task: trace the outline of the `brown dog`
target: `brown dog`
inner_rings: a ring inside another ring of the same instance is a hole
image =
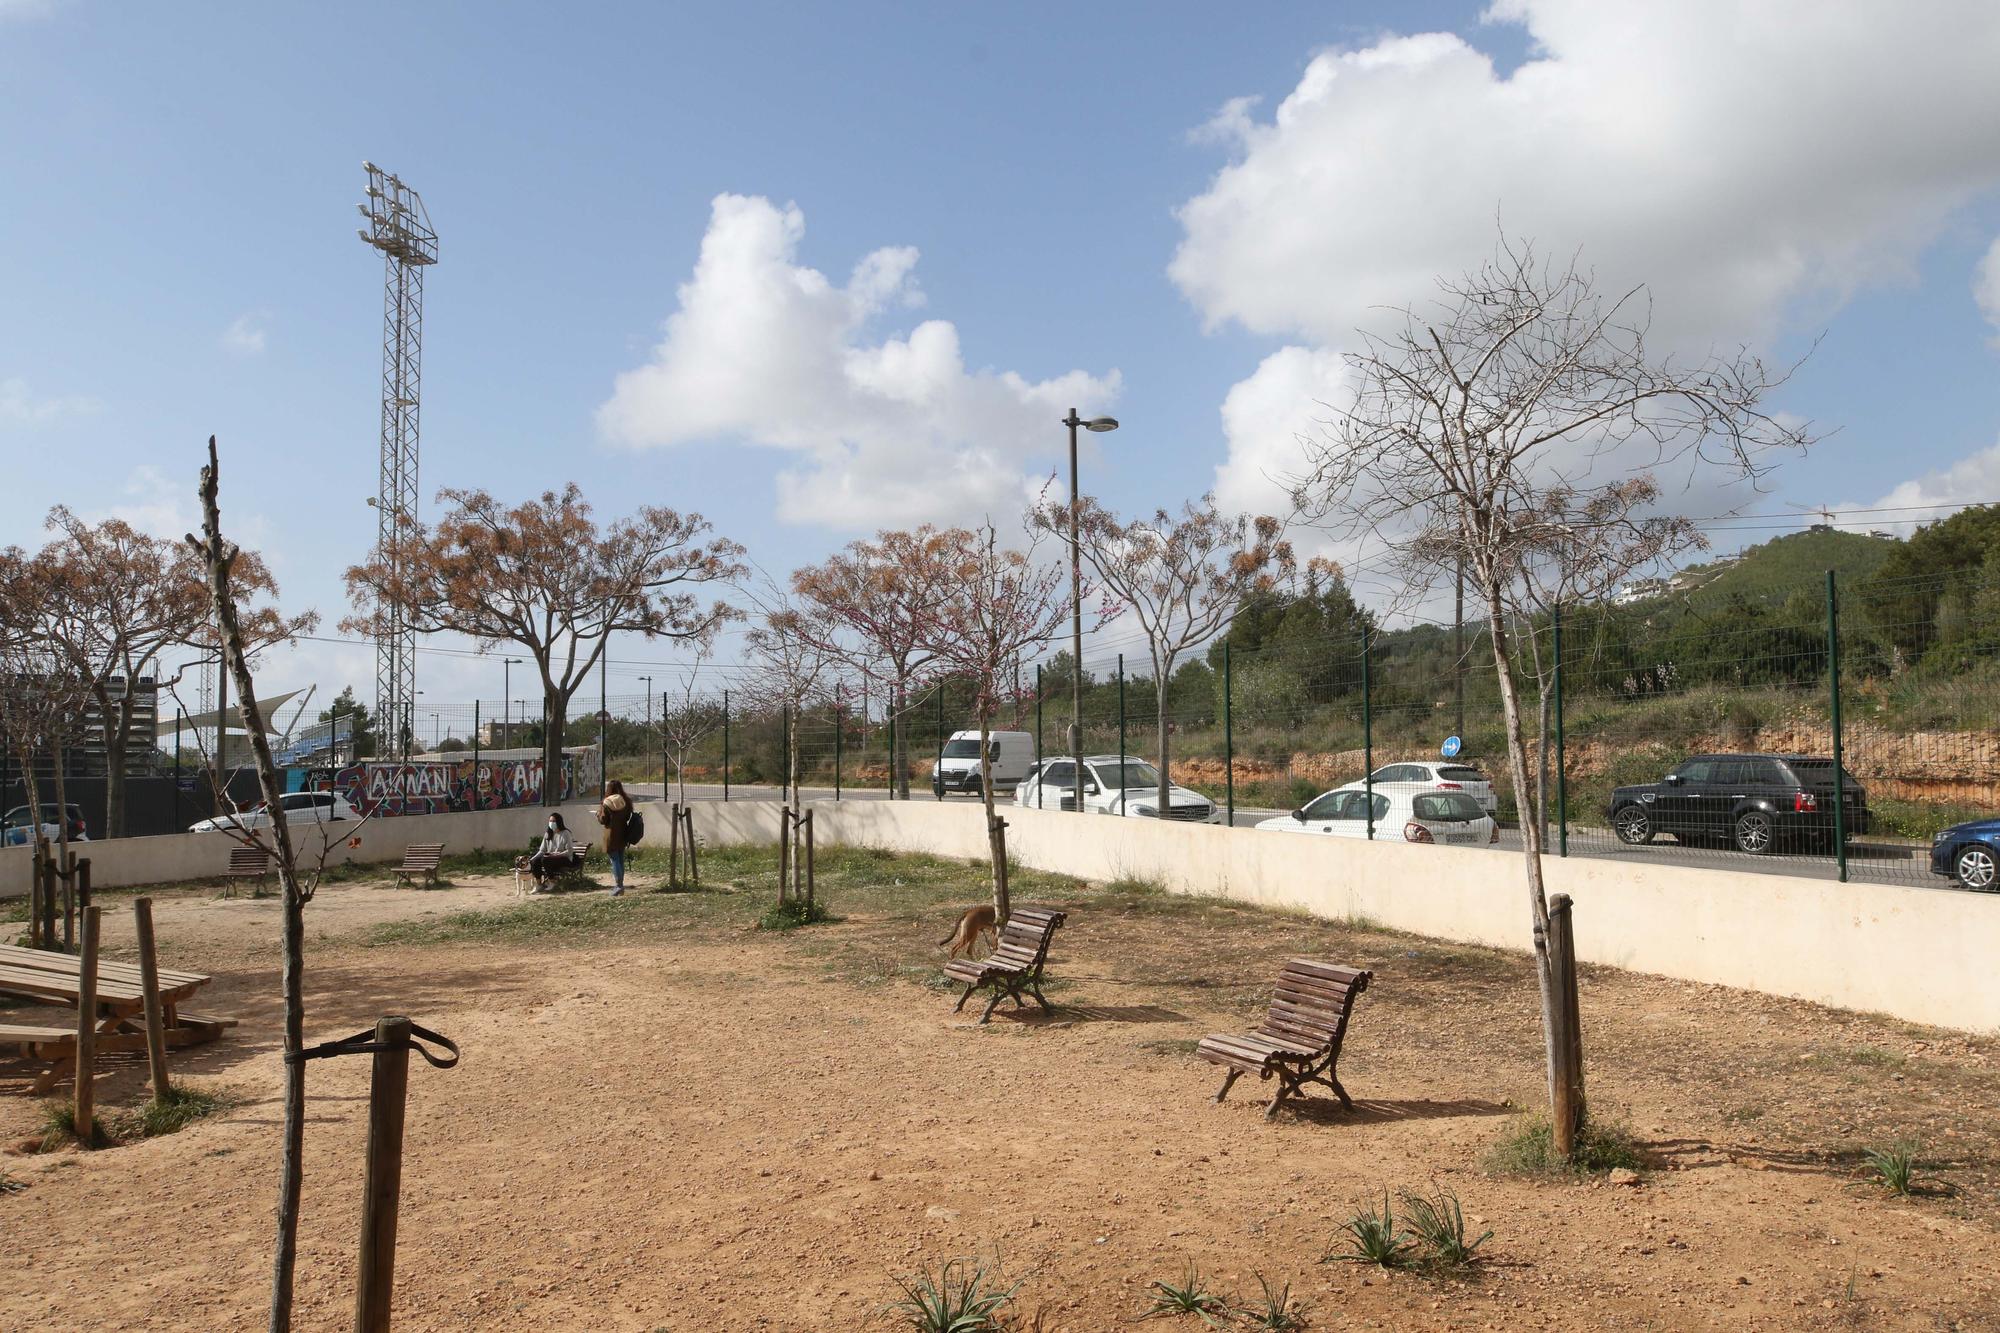
[[[992,935],[997,948],[997,934],[995,924],[995,909],[990,905],[981,905],[966,910],[960,917],[952,933],[937,943],[947,948],[948,956],[954,958],[971,952],[981,934]]]

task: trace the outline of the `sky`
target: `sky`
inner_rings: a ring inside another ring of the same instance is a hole
[[[1610,286],[1646,282],[1662,348],[1743,348],[1799,368],[1772,403],[1825,435],[1755,496],[1670,486],[1669,503],[1694,516],[1781,514],[1710,525],[1719,549],[1799,526],[1798,506],[1889,510],[1846,520],[1870,527],[2000,496],[2000,9],[1988,3],[1598,4],[1580,0],[1318,5],[542,5],[132,6],[80,0],[0,0],[0,459],[0,541],[34,545],[54,503],[176,535],[192,526],[194,480],[209,433],[223,448],[225,522],[271,561],[290,607],[319,607],[327,640],[346,611],[341,574],[374,540],[382,261],[354,236],[366,158],[418,188],[441,239],[424,306],[422,489],[477,486],[516,500],[575,479],[607,520],[642,502],[701,512],[775,578],[876,527],[1011,517],[1062,461],[1065,409],[1115,413],[1123,428],[1085,441],[1084,488],[1120,512],[1148,511],[1212,489],[1232,508],[1273,510],[1299,435],[1340,391],[1356,331],[1490,253],[1498,227],[1584,261]],[[312,641],[265,667],[274,688],[373,689],[371,648]],[[438,653],[419,658],[419,685],[434,698],[500,697],[497,661]],[[683,653],[637,640],[614,648],[613,695]],[[1366,598],[1370,551],[1338,547]]]

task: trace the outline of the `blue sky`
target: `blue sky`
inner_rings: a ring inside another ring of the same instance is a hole
[[[185,520],[203,439],[213,431],[225,446],[226,505],[275,564],[291,601],[342,613],[338,572],[371,542],[379,379],[380,261],[354,237],[365,157],[419,188],[442,239],[426,300],[423,486],[483,486],[510,497],[577,479],[608,516],[639,500],[701,511],[778,574],[866,528],[868,513],[779,514],[774,473],[802,465],[755,420],[659,448],[614,441],[598,421],[620,375],[649,364],[725,192],[797,205],[805,227],[793,259],[839,283],[871,251],[915,246],[920,307],[890,302],[859,336],[873,346],[930,319],[951,321],[966,369],[1118,379],[1107,405],[1127,423],[1092,462],[1086,486],[1126,510],[1175,502],[1217,484],[1217,468],[1256,450],[1224,429],[1222,403],[1283,345],[1335,346],[1361,270],[1411,223],[1375,209],[1363,146],[1376,135],[1396,170],[1435,178],[1426,208],[1482,220],[1519,215],[1483,178],[1455,191],[1450,153],[1413,152],[1409,135],[1457,137],[1465,106],[1433,93],[1390,115],[1398,88],[1379,88],[1323,129],[1282,129],[1272,115],[1325,51],[1387,51],[1398,36],[1449,32],[1494,63],[1492,86],[1448,85],[1468,97],[1497,95],[1525,58],[1558,52],[1580,67],[1605,48],[1554,0],[1529,22],[1484,22],[1469,5],[604,6],[583,10],[524,5],[140,6],[0,0],[0,180],[0,448],[14,465],[0,507],[6,540],[31,543],[50,504],[129,513],[160,526]],[[1741,336],[1783,358],[1824,337],[1781,405],[1836,430],[1812,463],[1779,474],[1774,502],[1868,504],[1961,462],[2000,439],[1991,326],[1975,299],[1976,269],[2000,228],[1991,100],[1928,109],[1965,143],[1925,177],[1897,164],[1933,148],[1921,118],[1893,125],[1811,179],[1851,175],[1855,199],[1911,198],[1909,209],[1828,200],[1800,215],[1719,187],[1709,206],[1783,253],[1821,254],[1825,270],[1712,320],[1675,310],[1674,330],[1711,339]],[[1356,173],[1299,202],[1305,229],[1343,247],[1330,261],[1301,238],[1295,295],[1216,296],[1242,267],[1223,251],[1265,245],[1254,219],[1194,240],[1176,209],[1215,187],[1218,170],[1297,160]],[[1564,238],[1660,284],[1692,261],[1665,231],[1638,247],[1614,217],[1597,233]],[[1894,33],[1837,32],[1877,96],[1955,76],[1899,57]],[[1045,471],[1063,441],[1052,412],[1043,439],[985,441],[984,462]],[[367,678],[367,653],[324,648],[296,663],[328,690]],[[1190,138],[1231,99],[1248,96],[1251,131]],[[1951,482],[1961,499],[2000,499],[1999,467]],[[1432,273],[1460,262],[1445,240],[1395,262]],[[1203,251],[1213,284],[1168,268],[1182,246]],[[1848,232],[1819,227],[1845,208],[1864,218]]]

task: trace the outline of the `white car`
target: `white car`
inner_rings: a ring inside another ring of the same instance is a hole
[[[288,825],[304,822],[336,822],[356,820],[360,816],[342,796],[324,792],[295,792],[280,796],[280,806],[286,815]],[[190,826],[189,832],[255,830],[268,826],[270,818],[263,802],[249,809],[204,820]]]
[[[1082,800],[1086,812],[1145,818],[1157,818],[1160,774],[1154,765],[1130,756],[1094,755],[1082,760]],[[1051,757],[1030,771],[1016,789],[1015,802],[1021,807],[1074,810],[1077,764],[1071,757]],[[1222,816],[1215,803],[1193,790],[1171,785],[1167,818],[1179,822],[1218,823]]]
[[[1373,793],[1373,836],[1376,840],[1479,846],[1498,842],[1499,826],[1468,793],[1447,791],[1379,792]],[[1343,787],[1325,793],[1292,814],[1264,820],[1254,825],[1256,830],[1364,839],[1370,837],[1370,797],[1367,792]]]
[[[1461,762],[1406,762],[1386,765],[1376,770],[1372,776],[1373,789],[1406,795],[1421,791],[1461,791],[1472,797],[1488,815],[1497,814],[1497,796],[1491,782],[1481,770]],[[1339,790],[1366,790],[1367,783],[1358,780],[1343,785]]]

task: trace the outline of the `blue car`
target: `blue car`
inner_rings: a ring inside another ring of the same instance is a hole
[[[1984,892],[2000,891],[2000,818],[1964,822],[1935,834],[1930,866],[1934,873],[1951,877],[1966,889]]]

